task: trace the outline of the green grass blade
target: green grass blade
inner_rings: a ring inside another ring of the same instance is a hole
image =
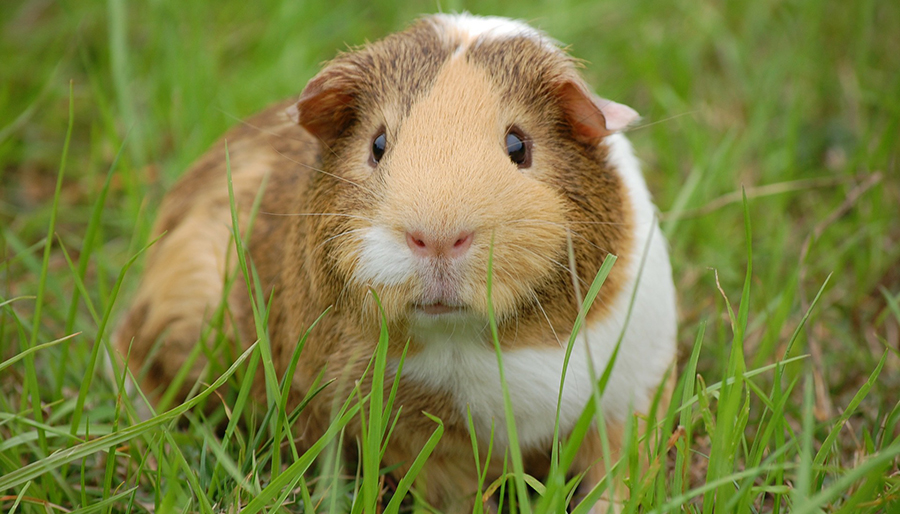
[[[37,345],[29,348],[0,363],[0,371],[24,358],[40,351],[44,349],[51,348],[61,343],[68,341],[73,338],[79,336],[82,332],[77,332],[50,342]]]
[[[712,435],[712,442],[706,478],[708,483],[731,473],[742,434],[743,427],[737,425],[743,398],[743,378],[745,371],[743,345],[749,310],[750,288],[752,277],[752,237],[750,225],[749,209],[745,195],[744,200],[744,212],[747,260],[747,266],[740,304],[737,316],[733,313],[726,297],[725,301],[728,309],[734,335],[725,374],[732,382],[725,381],[719,396],[718,408],[715,431]],[[714,491],[708,490],[704,497],[704,512],[708,514],[715,510],[723,512],[735,493],[733,485],[724,484]]]
[[[89,514],[102,511],[115,506],[120,502],[128,498],[133,496],[139,487],[135,486],[112,495],[107,498],[100,500],[78,509],[70,511],[68,514]]]
[[[525,514],[531,514],[531,507],[527,495],[526,484],[524,478],[524,464],[519,445],[514,412],[504,372],[502,358],[502,350],[500,345],[497,324],[493,309],[492,296],[493,270],[493,236],[489,249],[486,290],[488,313],[491,335],[496,354],[500,381],[504,402],[504,410],[509,447],[515,476],[516,492],[519,502],[519,506]]]
[[[44,244],[43,259],[37,289],[30,342],[24,350],[36,347],[42,316],[42,310],[44,303],[44,294],[47,283],[48,272],[53,236],[55,232],[60,196],[74,123],[74,85],[70,81],[69,88],[69,119],[52,202],[50,220]],[[39,423],[43,422],[43,417],[38,383],[33,354],[29,353],[25,358],[25,385],[30,397],[34,419]],[[48,454],[48,446],[44,432],[38,429],[39,443],[42,457]]]
[[[73,274],[79,285],[78,289],[73,292],[70,300],[69,309],[66,319],[64,333],[71,333],[74,327],[78,306],[79,293],[86,301],[90,301],[90,297],[83,285],[99,228],[106,200],[114,173],[125,147],[124,140],[109,168],[104,182],[94,203],[88,225],[86,229],[80,254],[77,272]],[[54,396],[60,396],[65,371],[68,360],[68,349],[66,346],[62,352],[56,374],[56,388]],[[96,316],[92,309],[92,315]],[[68,261],[68,254],[65,255]]]
[[[20,485],[44,473],[57,467],[100,451],[105,451],[110,447],[123,443],[148,432],[158,426],[172,421],[197,405],[224,384],[255,348],[255,345],[247,349],[232,365],[229,369],[208,387],[199,394],[185,403],[153,418],[102,437],[82,443],[67,449],[57,451],[49,456],[24,466],[12,472],[0,477],[0,491]]]
[[[247,260],[247,253],[242,237],[234,191],[231,163],[227,140],[225,146],[226,170],[232,226],[231,228],[240,268],[245,280],[247,291],[251,306],[257,334],[259,340],[260,358],[263,365],[267,404],[269,408],[280,403],[280,390],[278,386],[278,380],[274,367],[267,327],[267,321],[268,311],[263,303],[263,289],[260,285],[255,270],[251,270]],[[244,229],[249,233],[250,227]]]
[[[822,466],[828,456],[834,449],[833,445],[835,444],[839,433],[852,415],[856,412],[858,407],[867,396],[869,392],[876,383],[889,356],[887,349],[883,354],[877,365],[875,370],[871,373],[867,381],[863,384],[842,413],[823,442],[813,461],[813,465],[816,467]]]
[[[82,381],[72,418],[70,426],[70,433],[75,434],[80,423],[85,403],[92,380],[102,344],[102,340],[113,311],[115,301],[126,273],[141,254],[158,241],[164,235],[160,235],[141,249],[138,253],[131,257],[121,270],[116,281],[106,309],[92,347],[84,380]]]
[[[678,440],[673,487],[676,493],[683,493],[685,489],[685,478],[689,475],[691,458],[689,451],[693,431],[692,414],[692,409],[689,407],[680,409],[679,425],[684,429],[684,436]],[[694,397],[694,388],[696,381],[697,366],[706,328],[705,320],[700,325],[692,350],[691,356],[682,374],[683,389],[680,404],[687,405],[690,398]]]
[[[298,475],[302,475],[309,467],[322,450],[339,434],[352,418],[358,414],[360,408],[359,403],[351,406],[348,398],[336,421],[332,423],[320,439],[313,443],[305,453],[267,486],[249,503],[241,510],[242,514],[256,514],[265,508],[267,503],[274,498],[289,484],[296,480]]]
[[[399,510],[403,499],[434,449],[442,437],[444,430],[443,422],[439,418],[423,412],[423,414],[436,423],[438,426],[428,439],[420,452],[415,459],[407,472],[398,484],[394,495],[391,499],[384,511],[385,514],[396,514]]]

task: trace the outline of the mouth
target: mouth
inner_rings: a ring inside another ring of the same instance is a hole
[[[444,303],[440,301],[430,303],[420,304],[414,304],[415,310],[430,316],[436,316],[465,312],[465,307],[461,305],[455,305]]]

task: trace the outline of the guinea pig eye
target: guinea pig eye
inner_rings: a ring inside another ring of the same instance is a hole
[[[507,134],[505,138],[505,144],[510,160],[520,168],[529,168],[531,165],[531,141],[529,140],[516,129],[512,129]]]
[[[378,136],[375,137],[372,143],[370,158],[370,164],[374,166],[380,161],[383,156],[385,152],[386,146],[386,136],[384,132],[380,132]]]

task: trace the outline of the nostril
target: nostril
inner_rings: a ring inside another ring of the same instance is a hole
[[[473,232],[466,232],[458,235],[457,238],[450,251],[451,255],[455,256],[459,256],[463,254],[468,250],[472,243],[474,234]]]
[[[408,233],[407,232],[406,236],[407,243],[410,248],[417,251],[425,251],[428,249],[428,245],[424,242],[424,237],[419,234]]]

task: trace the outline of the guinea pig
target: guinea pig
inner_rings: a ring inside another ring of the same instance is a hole
[[[508,440],[498,362],[490,320],[493,316],[520,447],[529,473],[539,474],[553,441],[563,361],[584,294],[609,255],[618,257],[575,340],[559,407],[559,430],[565,438],[592,397],[592,378],[601,374],[622,339],[601,403],[612,453],[621,450],[621,436],[631,414],[647,417],[654,402],[664,412],[672,394],[676,349],[676,305],[669,256],[638,161],[623,131],[638,118],[632,108],[595,96],[578,72],[578,63],[543,33],[523,23],[502,18],[439,14],[422,18],[405,30],[337,56],[309,81],[299,98],[270,108],[228,132],[163,198],[154,232],[163,235],[149,251],[141,284],[115,335],[116,344],[146,391],[160,393],[186,365],[188,384],[195,382],[209,359],[227,360],[236,352],[195,351],[198,345],[212,346],[210,320],[218,316],[235,351],[257,341],[252,299],[242,279],[228,287],[228,278],[239,274],[227,177],[230,166],[239,227],[258,280],[252,288],[268,307],[267,326],[274,368],[280,378],[286,371],[299,340],[312,326],[291,381],[289,408],[298,405],[322,372],[328,385],[302,410],[294,433],[301,446],[314,443],[330,424],[333,404],[342,400],[370,363],[383,325],[389,335],[385,388],[391,386],[406,348],[394,405],[403,409],[382,461],[402,477],[436,426],[423,412],[441,418],[446,431],[420,474],[425,499],[446,512],[471,511],[478,483],[468,425],[469,411],[482,457],[495,427],[488,483],[501,475]],[[581,488],[587,491],[605,475],[599,434],[589,434],[570,472],[585,473]],[[351,421],[345,441],[356,441],[361,426]],[[266,399],[260,370],[254,394]]]

